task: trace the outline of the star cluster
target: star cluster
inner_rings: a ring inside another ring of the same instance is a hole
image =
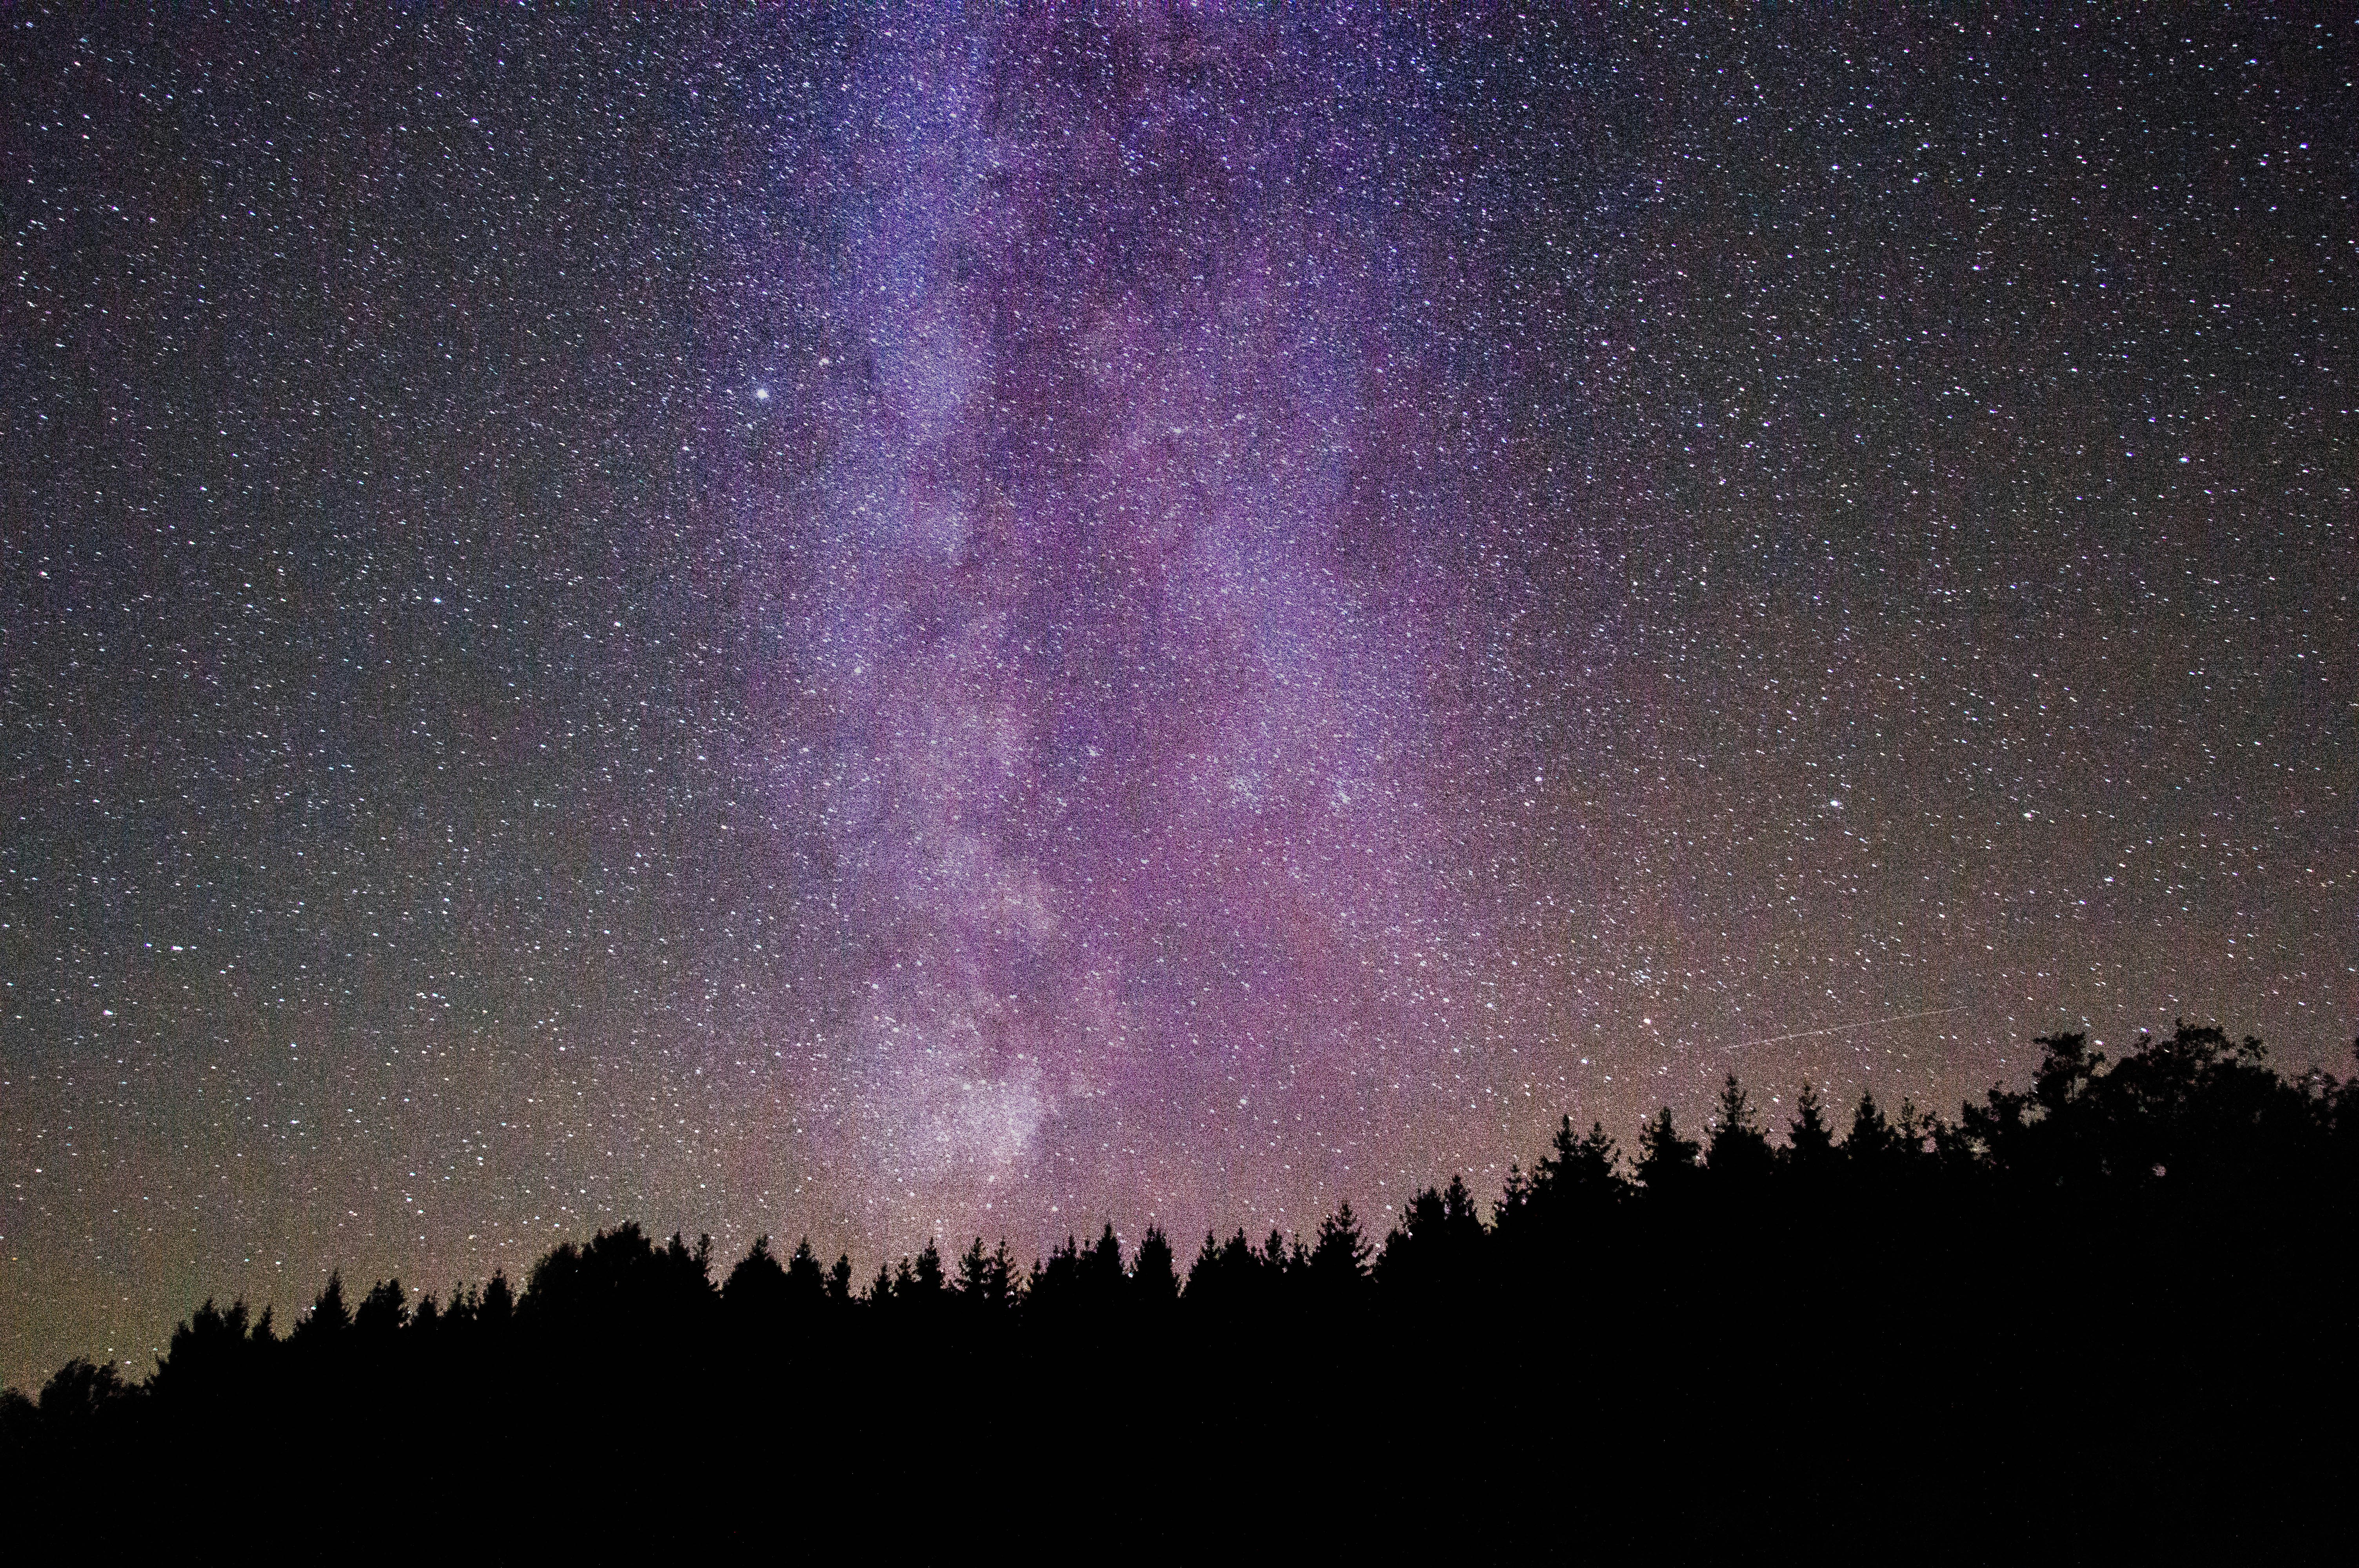
[[[864,8],[734,15],[9,14],[0,499],[0,1248],[7,1381],[82,1352],[136,1362],[204,1294],[299,1306],[331,1268],[442,1287],[625,1217],[743,1246],[762,1230],[864,1259],[981,1233],[1037,1250],[1071,1229],[1309,1227],[1344,1197],[1370,1217],[1452,1170],[1491,1185],[1567,1111],[1624,1137],[1661,1103],[1695,1123],[1732,1068],[1777,1110],[1802,1083],[1944,1109],[2021,1068],[2032,1034],[2218,1019],[2300,1065],[2340,1056],[2359,1018],[2353,408],[2353,47],[2341,25],[2235,16],[1849,22],[1543,7],[1481,19],[1120,8],[951,20]]]

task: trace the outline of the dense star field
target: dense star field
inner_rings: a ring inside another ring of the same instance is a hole
[[[2028,1069],[2033,1034],[2214,1021],[2340,1071],[2359,1018],[2359,549],[2353,492],[2354,43],[2346,25],[2227,14],[1860,25],[1536,7],[1480,21],[1139,9],[933,23],[872,10],[681,16],[7,13],[0,52],[5,333],[0,333],[0,1380],[31,1387],[69,1354],[149,1364],[173,1320],[207,1294],[299,1309],[333,1267],[440,1289],[629,1217],[738,1250],[763,1230],[856,1260],[1002,1234],[1025,1259],[1072,1230],[1303,1229],[1347,1197],[1377,1231],[1407,1192],[1460,1170],[1486,1192],[1569,1111],[1623,1138],[1666,1102],[1693,1127],[1734,1068],[1774,1121],[1802,1083],[1943,1108]]]

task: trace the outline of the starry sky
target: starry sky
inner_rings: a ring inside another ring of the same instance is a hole
[[[2184,1013],[2340,1068],[2359,1022],[2359,549],[2354,500],[2355,44],[2346,21],[2175,6],[2160,20],[2038,7],[1998,23],[1534,6],[1413,19],[1375,8],[434,12],[10,9],[1,20],[0,226],[0,1379],[35,1383],[69,1354],[147,1358],[205,1294],[299,1308],[333,1268],[443,1289],[621,1220],[879,1257],[984,1233],[1029,1256],[1072,1229],[1309,1228],[1345,1197],[1368,1218],[1456,1170],[1487,1191],[1568,1112],[1622,1136],[1665,1102],[1693,1125],[1734,1069],[1777,1121],[1802,1083],[1955,1112],[2060,1026],[2118,1041]]]

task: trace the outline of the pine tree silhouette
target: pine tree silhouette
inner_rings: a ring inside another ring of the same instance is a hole
[[[818,1311],[829,1295],[828,1279],[818,1261],[809,1240],[807,1236],[799,1240],[785,1269],[786,1290],[784,1300],[789,1311],[807,1314]]]
[[[353,1319],[353,1326],[359,1335],[380,1344],[408,1325],[409,1315],[406,1293],[397,1278],[376,1282],[364,1298]]]
[[[1677,1130],[1670,1108],[1667,1105],[1642,1129],[1636,1178],[1648,1199],[1658,1202],[1678,1200],[1690,1195],[1694,1186],[1701,1144],[1682,1136]]]
[[[1776,1162],[1773,1152],[1735,1074],[1727,1074],[1705,1155],[1706,1169],[1715,1183],[1730,1194],[1757,1197]]]
[[[1307,1260],[1307,1279],[1322,1298],[1331,1303],[1355,1301],[1361,1286],[1366,1282],[1371,1249],[1362,1238],[1350,1203],[1346,1200],[1334,1214],[1322,1220]]]
[[[515,1297],[503,1271],[495,1271],[484,1288],[476,1315],[479,1323],[485,1328],[495,1333],[506,1328],[513,1319],[515,1309]]]
[[[766,1233],[758,1237],[745,1258],[734,1266],[721,1291],[723,1303],[740,1323],[749,1327],[775,1325],[788,1311],[791,1293],[787,1271],[770,1253],[770,1238]]]
[[[1173,1253],[1166,1235],[1158,1227],[1149,1226],[1143,1236],[1131,1271],[1134,1296],[1145,1309],[1158,1313],[1176,1304],[1180,1291]]]
[[[1781,1152],[1781,1165],[1793,1175],[1820,1178],[1833,1169],[1838,1160],[1832,1131],[1825,1119],[1823,1104],[1815,1088],[1805,1083],[1798,1097],[1794,1115],[1789,1124],[1786,1148]]]
[[[340,1271],[332,1271],[330,1279],[316,1299],[310,1310],[298,1324],[289,1340],[299,1347],[310,1349],[324,1346],[340,1338],[352,1325],[351,1314],[344,1301]]]
[[[1643,1129],[1633,1188],[1612,1139],[1561,1116],[1538,1162],[1514,1168],[1490,1219],[1462,1173],[1413,1194],[1374,1261],[1348,1202],[1303,1239],[1206,1231],[1182,1290],[1168,1238],[1148,1227],[1127,1260],[1111,1221],[1087,1248],[1071,1235],[1020,1282],[1006,1241],[988,1253],[980,1236],[947,1269],[935,1242],[878,1272],[854,1314],[849,1254],[823,1271],[806,1238],[782,1266],[763,1236],[715,1289],[709,1238],[655,1242],[633,1224],[558,1245],[533,1262],[520,1303],[504,1276],[414,1303],[388,1278],[348,1310],[337,1271],[283,1345],[269,1314],[207,1300],[175,1328],[145,1384],[78,1357],[32,1398],[0,1392],[0,1454],[16,1476],[138,1476],[148,1454],[223,1465],[295,1433],[328,1432],[339,1486],[429,1480],[437,1465],[479,1462],[437,1432],[454,1411],[498,1408],[527,1464],[575,1465],[592,1443],[669,1445],[703,1464],[784,1465],[831,1485],[892,1456],[922,1484],[1050,1454],[1087,1468],[1114,1454],[1284,1454],[1337,1442],[1388,1454],[1435,1431],[1474,1433],[1544,1489],[1610,1471],[1614,1439],[1567,1417],[1585,1399],[1625,1409],[1631,1455],[1677,1454],[1698,1475],[1740,1450],[1775,1498],[1809,1486],[1824,1454],[1859,1476],[1918,1449],[1987,1490],[2024,1482],[2001,1456],[2049,1432],[2151,1444],[2202,1463],[2108,1479],[2109,1517],[2221,1497],[2245,1457],[2302,1453],[2270,1434],[2332,1428],[2354,1360],[2341,1333],[2359,1274],[2343,1240],[2359,1217],[2359,1084],[2317,1068],[2288,1082],[2256,1041],[2186,1022],[2108,1061],[2076,1034],[2050,1036],[2027,1088],[1996,1087],[1951,1123],[1862,1093],[1838,1145],[1814,1088],[1801,1090],[1781,1150],[1772,1151],[1740,1082],[1729,1076],[1703,1147],[1661,1109]],[[949,1376],[1043,1388],[1037,1400],[991,1400],[990,1443],[907,1421]],[[1198,1390],[1177,1420],[1075,1419],[1062,1396],[1111,1368],[1148,1387]],[[1759,1420],[1689,1418],[1743,1378],[1796,1390]],[[1242,1367],[1290,1372],[1285,1398],[1226,1391]],[[2267,1320],[2290,1347],[2258,1357],[2234,1325]],[[1927,1411],[1895,1438],[1894,1409]]]

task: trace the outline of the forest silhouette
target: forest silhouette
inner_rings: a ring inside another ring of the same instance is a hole
[[[1324,1506],[1340,1542],[1449,1519],[1503,1541],[1752,1529],[1726,1541],[1832,1551],[1877,1529],[1940,1525],[1912,1554],[1984,1557],[2035,1522],[2061,1554],[2108,1554],[2131,1534],[2244,1536],[2349,1486],[2359,1078],[2278,1075],[2256,1041],[2184,1024],[2110,1061],[2081,1034],[2051,1035],[2027,1089],[1995,1088],[1951,1121],[1863,1096],[1840,1116],[1806,1088],[1777,1139],[1733,1075],[1708,1125],[1687,1133],[1664,1108],[1629,1149],[1563,1118],[1547,1154],[1485,1203],[1456,1175],[1409,1200],[1380,1238],[1346,1203],[1308,1236],[1208,1234],[1184,1256],[1154,1227],[1126,1249],[1111,1224],[1027,1263],[978,1237],[948,1258],[933,1243],[859,1281],[851,1260],[761,1241],[724,1268],[709,1244],[621,1226],[440,1298],[382,1280],[351,1301],[338,1274],[290,1326],[240,1302],[199,1305],[144,1382],[78,1358],[34,1395],[0,1393],[0,1466],[27,1498],[119,1484],[217,1516],[265,1482],[281,1508],[380,1507],[387,1496],[505,1498],[593,1536],[638,1528],[619,1498],[704,1497],[714,1533],[747,1541],[799,1516],[806,1544],[919,1528],[855,1500],[901,1496],[945,1532],[923,1555],[1000,1555],[1016,1499],[1050,1498],[1064,1530],[1176,1529],[1132,1539],[1132,1555],[1206,1555]]]

